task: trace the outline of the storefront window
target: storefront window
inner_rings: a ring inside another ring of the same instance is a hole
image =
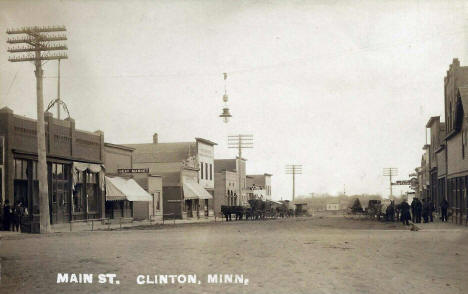
[[[97,173],[93,173],[88,171],[86,174],[87,178],[87,182],[86,187],[87,185],[86,191],[88,199],[88,211],[91,212],[97,212],[98,205],[97,204]]]
[[[27,180],[27,162],[28,161],[24,160],[15,159],[14,161],[15,179],[18,180]]]
[[[38,180],[37,175],[37,165],[38,167],[37,161],[33,161],[33,180]]]
[[[81,172],[77,172],[77,180],[74,191],[73,192],[73,211],[76,212],[84,212],[85,202],[85,200],[83,196],[83,173]]]

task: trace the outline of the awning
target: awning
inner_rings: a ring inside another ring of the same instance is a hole
[[[202,186],[192,180],[184,179],[183,185],[184,199],[188,200],[193,199],[212,199],[212,195],[205,190]]]
[[[106,201],[128,200],[129,201],[152,201],[151,195],[142,188],[132,179],[128,179],[120,177],[105,177],[106,189]]]

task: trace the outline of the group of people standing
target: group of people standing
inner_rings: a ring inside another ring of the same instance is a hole
[[[27,208],[24,207],[21,201],[16,201],[15,205],[13,206],[10,205],[9,200],[6,200],[2,208],[2,218],[3,230],[8,231],[15,231],[19,232],[21,227],[21,221],[22,217],[28,215]]]
[[[394,214],[396,214],[398,219],[404,224],[409,225],[410,220],[414,223],[421,223],[422,220],[424,223],[433,222],[433,214],[436,209],[432,200],[430,199],[423,199],[422,201],[415,197],[411,203],[411,205],[407,203],[407,200],[405,199],[399,204],[395,206],[393,201],[386,211],[387,220],[392,221],[394,218]],[[441,220],[447,222],[447,215],[448,203],[445,199],[440,203],[441,213]]]
[[[424,222],[424,223],[433,222],[433,212],[435,211],[435,207],[431,199],[423,199],[422,201],[415,197],[411,203],[411,210],[412,222],[415,223],[421,223],[421,216]]]

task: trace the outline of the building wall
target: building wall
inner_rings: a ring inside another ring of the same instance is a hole
[[[48,169],[49,198],[51,202],[52,212],[63,212],[63,218],[57,215],[55,221],[60,222],[83,218],[94,218],[104,216],[105,210],[104,196],[100,188],[96,188],[95,197],[92,202],[97,206],[91,208],[96,211],[92,213],[72,211],[72,189],[71,180],[64,185],[60,184],[60,189],[57,193],[53,192],[55,186],[51,185],[52,181],[51,169],[53,163],[62,165],[67,170],[71,170],[72,163],[76,161],[99,164],[103,162],[104,156],[104,134],[100,131],[88,132],[75,129],[75,123],[73,119],[57,120],[49,113],[45,113],[46,146]],[[21,192],[23,200],[25,193],[28,200],[31,221],[34,225],[39,220],[37,179],[33,177],[37,159],[37,141],[36,120],[16,115],[7,107],[0,109],[0,133],[5,139],[5,161],[3,173],[4,179],[4,197],[13,203],[15,195]],[[27,162],[27,177],[23,179],[23,186],[27,191],[19,191],[15,191],[14,159],[20,159]],[[52,202],[53,197],[59,201]]]
[[[199,182],[201,186],[208,190],[214,190],[214,146],[210,145],[197,141],[197,148],[198,162],[200,166],[200,171],[199,169],[198,176]],[[201,176],[201,164],[203,164],[203,179]],[[208,167],[208,170],[205,168]]]
[[[146,201],[132,201],[133,205],[133,218],[136,220],[142,220],[149,219],[149,203]]]
[[[161,218],[164,210],[163,203],[163,189],[162,176],[150,175],[148,178],[148,186],[147,191],[152,195],[153,201],[150,203],[149,214],[152,218]]]
[[[463,127],[461,131],[456,134],[447,141],[447,151],[448,159],[447,157],[448,163],[447,161],[448,167],[448,178],[450,178],[459,175],[463,175],[468,174],[468,146],[465,146],[465,155],[463,158],[463,150],[462,133],[468,129],[468,124],[465,118],[463,122]]]
[[[237,158],[235,159],[215,159],[215,171],[218,173],[222,173],[226,171],[230,173],[229,177],[232,177],[232,174],[235,174],[236,180],[236,188],[235,190],[237,195],[241,195],[238,192],[238,187],[239,175],[236,173],[240,164],[240,171],[241,189],[246,190],[247,188],[246,162],[245,158],[240,160]],[[238,205],[247,205],[247,200],[248,195],[244,192],[243,198],[238,198]],[[216,187],[216,182],[215,185]]]
[[[154,174],[161,175],[164,186],[176,186],[180,185],[180,173],[184,165],[180,162],[161,163],[143,162],[137,162],[133,161],[133,168],[148,168],[150,174]]]
[[[124,149],[118,147],[105,144],[104,153],[104,165],[106,169],[106,173],[110,173],[115,174],[118,172],[118,169],[128,168],[132,168],[132,150]]]
[[[164,213],[163,217],[166,219],[173,219],[174,217],[179,219],[182,218],[183,200],[181,187],[175,186],[173,187],[163,186],[163,195],[164,193],[163,201]]]
[[[234,194],[238,195],[238,184],[237,173],[228,171],[223,172],[215,173],[215,178],[214,201],[214,209],[217,216],[220,216],[221,210],[221,205],[229,205],[229,195]]]
[[[446,150],[444,146],[444,149],[443,149],[436,153],[436,156],[438,168],[438,177],[444,177],[446,173]]]
[[[458,59],[454,59],[448,70],[444,79],[444,100],[445,110],[446,126],[447,134],[454,129],[454,121],[456,101],[456,96],[458,87],[468,85],[468,66],[460,66],[460,63]]]
[[[138,204],[138,209],[140,209],[142,213],[138,212],[135,212],[135,216],[140,218],[144,215],[146,219],[150,219],[161,220],[163,212],[163,196],[162,177],[158,175],[153,175],[145,173],[140,173],[136,174],[133,174],[133,179],[146,191],[152,196],[152,200],[144,202],[144,204]]]

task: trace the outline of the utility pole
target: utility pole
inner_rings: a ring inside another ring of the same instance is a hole
[[[384,168],[383,171],[383,176],[387,176],[389,177],[390,191],[390,199],[394,198],[393,197],[392,185],[393,185],[392,181],[392,177],[398,175],[398,169],[396,168]]]
[[[21,35],[17,37],[7,39],[7,44],[23,44],[23,46],[15,47],[9,47],[7,52],[14,53],[26,53],[19,56],[13,56],[9,57],[9,62],[19,62],[30,61],[34,62],[35,67],[37,102],[37,131],[38,153],[38,163],[37,174],[39,182],[40,232],[41,233],[46,233],[51,231],[49,209],[48,184],[46,154],[45,132],[44,119],[43,84],[43,75],[42,62],[48,60],[67,59],[66,53],[50,53],[47,51],[63,51],[68,49],[64,44],[52,43],[56,41],[64,41],[68,38],[63,34],[52,34],[59,32],[66,32],[65,26],[56,26],[42,27],[34,26],[7,30],[7,35]]]
[[[298,174],[302,174],[302,165],[301,165],[289,164],[291,165],[286,165],[285,169],[285,173],[288,174],[292,174],[292,201],[294,201],[295,197],[295,175]]]
[[[242,149],[253,148],[253,135],[244,135],[240,134],[238,135],[232,135],[228,136],[228,148],[233,148],[238,149],[237,171],[238,175],[238,187],[239,199],[241,203],[235,203],[243,205],[247,202],[242,192],[242,171],[241,167],[242,153]]]

